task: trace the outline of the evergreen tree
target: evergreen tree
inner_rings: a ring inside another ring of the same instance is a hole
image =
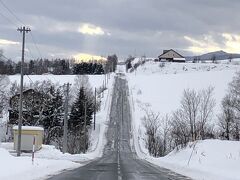
[[[69,126],[70,130],[78,131],[78,130],[83,128],[84,124],[85,103],[86,101],[87,112],[87,116],[86,120],[87,120],[86,124],[89,125],[91,125],[92,116],[93,112],[93,104],[91,100],[87,97],[86,92],[84,88],[85,87],[81,87],[77,98],[72,107],[71,110],[69,122]]]
[[[63,97],[59,88],[56,91],[54,86],[50,86],[50,91],[45,103],[47,106],[44,111],[43,114],[43,118],[42,123],[44,127],[45,131],[45,142],[46,144],[50,144],[54,142],[58,144],[59,146],[59,138],[62,137],[63,131],[62,127],[63,125]]]
[[[85,106],[85,102],[86,104],[86,111],[87,109],[86,118],[86,126],[90,126],[92,121],[92,117],[94,110],[93,103],[92,99],[88,96],[84,88],[85,87],[81,87],[79,91],[78,96],[71,109],[70,118],[68,122],[69,134],[70,138],[69,139],[70,143],[69,152],[72,153],[78,153],[83,152],[84,148],[83,143],[85,139],[84,138],[84,133],[85,131],[84,126]],[[88,147],[88,132],[86,135],[87,140],[86,141],[87,149]]]

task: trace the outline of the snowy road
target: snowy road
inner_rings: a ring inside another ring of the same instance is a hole
[[[157,167],[143,160],[138,158],[130,142],[131,136],[131,120],[130,107],[128,99],[128,88],[127,81],[119,76],[115,80],[114,93],[113,91],[112,103],[109,126],[107,134],[107,144],[105,148],[103,157],[84,166],[52,177],[49,180],[115,180],[165,180],[190,179],[162,168]]]

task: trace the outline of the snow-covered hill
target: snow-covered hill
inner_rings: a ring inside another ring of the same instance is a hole
[[[209,60],[211,61],[212,59],[219,60],[224,60],[235,59],[240,58],[240,54],[234,54],[228,53],[224,51],[221,50],[219,51],[212,52],[197,56],[187,57],[186,58],[187,61],[193,61],[195,59],[202,61]]]
[[[132,108],[134,139],[135,148],[139,156],[158,165],[168,168],[196,179],[209,179],[207,180],[223,179],[227,180],[232,179],[240,179],[239,167],[240,161],[239,155],[240,149],[240,142],[231,142],[216,140],[209,140],[198,143],[194,150],[189,146],[185,149],[178,152],[173,152],[163,158],[154,158],[150,157],[145,145],[145,131],[142,119],[146,114],[143,109],[144,108],[160,114],[161,117],[165,117],[166,114],[170,114],[179,108],[184,89],[189,89],[199,90],[208,88],[210,86],[214,87],[214,94],[213,96],[216,101],[216,106],[214,110],[214,115],[211,123],[217,129],[217,116],[220,111],[221,102],[227,91],[229,82],[231,82],[235,72],[240,70],[240,65],[222,64],[200,63],[171,63],[147,62],[146,63],[138,67],[136,71],[132,73],[127,73],[127,77],[129,81],[130,95]],[[188,166],[188,159],[193,151],[193,158]]]
[[[236,65],[220,64],[212,64],[208,63],[204,64],[200,63],[165,63],[163,67],[160,62],[147,62],[147,63],[139,67],[136,72],[128,73],[128,77],[130,88],[133,94],[134,99],[137,104],[142,103],[146,103],[150,104],[152,110],[159,112],[162,114],[170,113],[175,110],[179,107],[183,91],[188,88],[198,90],[209,87],[210,86],[214,87],[214,97],[217,103],[216,108],[216,115],[219,111],[221,101],[225,94],[228,88],[228,84],[232,79],[236,71],[240,70],[240,66]]]

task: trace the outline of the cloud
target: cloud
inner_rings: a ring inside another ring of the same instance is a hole
[[[240,36],[238,35],[226,33],[223,33],[222,35],[225,39],[225,45],[228,52],[236,53],[240,53]]]
[[[0,45],[18,45],[21,43],[13,41],[4,39],[0,39]]]
[[[184,36],[184,39],[190,43],[190,46],[185,49],[188,51],[190,51],[197,54],[198,53],[203,53],[221,50],[223,50],[230,53],[240,53],[240,36],[238,35],[227,33],[221,33],[223,34],[218,34],[212,35],[214,34],[209,34],[201,36],[201,38],[195,38],[187,36]]]
[[[82,52],[105,55],[115,53],[119,56],[126,57],[131,54],[141,55],[145,54],[148,56],[157,57],[162,50],[171,48],[177,49],[181,54],[183,50],[185,55],[189,55],[221,49],[236,52],[240,49],[236,34],[240,34],[240,24],[238,21],[240,14],[239,8],[240,4],[240,0],[200,0],[163,0],[159,1],[153,0],[113,0],[109,1],[103,0],[90,0],[72,1],[66,4],[66,0],[43,0],[39,1],[25,0],[14,0],[5,2],[24,23],[32,26],[32,32],[37,42],[40,47],[41,53],[44,57],[51,57],[52,53],[60,57],[62,52],[67,55]],[[0,17],[0,33],[2,39],[9,39],[21,42],[21,37],[11,23]],[[4,50],[5,54],[9,56],[18,56],[19,50],[13,46],[9,46],[6,48],[1,46]],[[31,43],[31,39],[27,36],[26,43]],[[29,48],[35,55],[35,48]],[[8,17],[14,21],[14,18]]]
[[[104,35],[105,33],[101,27],[93,25],[94,24],[83,24],[80,28],[79,26],[78,32],[83,33],[81,34],[94,35]]]
[[[212,35],[204,35],[200,38],[202,39],[196,39],[192,37],[186,36],[184,36],[184,39],[189,42],[190,42],[191,45],[185,50],[192,52],[196,54],[200,53],[204,53],[209,52],[221,50],[221,48],[218,43],[216,43]]]

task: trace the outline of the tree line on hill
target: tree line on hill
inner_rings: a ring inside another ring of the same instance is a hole
[[[71,59],[55,59],[51,60],[47,59],[41,59],[31,60],[27,62],[24,63],[24,74],[31,75],[51,74],[59,75],[74,74],[81,74],[79,75],[88,74],[102,74],[110,72],[114,72],[116,68],[118,59],[116,55],[110,55],[112,56],[108,56],[106,61],[99,62],[97,61],[79,62],[78,64],[75,60]],[[0,74],[5,75],[9,75],[20,74],[21,72],[21,62],[15,62],[9,59],[5,61],[0,55]]]

